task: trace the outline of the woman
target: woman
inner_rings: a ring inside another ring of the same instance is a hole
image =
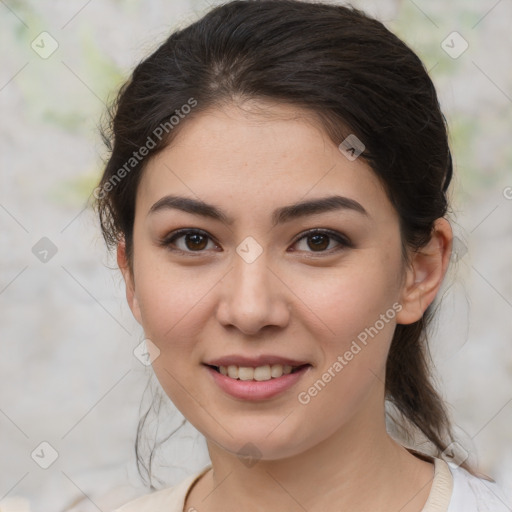
[[[200,20],[174,34],[137,67],[119,94],[112,116],[111,155],[95,195],[106,243],[116,248],[130,309],[143,328],[151,362],[162,388],[182,414],[205,436],[212,464],[174,487],[144,496],[121,507],[118,511],[282,511],[435,511],[508,510],[497,487],[468,464],[466,451],[454,438],[443,402],[430,381],[425,331],[450,260],[453,233],[445,217],[452,167],[445,124],[432,83],[418,57],[379,22],[352,8],[290,0],[240,1],[214,8]],[[393,418],[406,440],[388,433],[386,418]]]

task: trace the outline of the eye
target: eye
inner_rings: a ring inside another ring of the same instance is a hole
[[[348,247],[352,247],[350,240],[340,233],[329,230],[315,229],[307,232],[297,239],[294,245],[300,245],[301,241],[303,247],[298,250],[304,250],[308,252],[334,252]],[[334,248],[332,242],[334,241]]]
[[[207,247],[210,241],[214,247],[218,247],[207,233],[203,231],[195,229],[182,229],[170,234],[161,241],[161,245],[166,247],[174,251],[185,252],[189,253],[194,252],[200,253],[207,249],[211,249],[212,247]]]
[[[302,244],[302,248],[298,247],[300,251],[319,253],[334,252],[349,247],[353,247],[349,239],[340,233],[334,231],[322,229],[313,229],[301,235],[293,244],[294,246]],[[208,249],[219,249],[219,247],[207,233],[201,230],[195,229],[180,229],[164,238],[159,244],[166,247],[170,250],[185,253],[201,253]]]

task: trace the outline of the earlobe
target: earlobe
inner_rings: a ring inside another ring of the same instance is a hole
[[[401,292],[401,301],[402,309],[397,315],[397,324],[410,324],[420,320],[426,309],[434,300],[441,286],[449,264],[452,246],[453,235],[449,222],[442,217],[436,220],[431,238],[428,244],[412,254],[410,267],[406,271],[406,277]]]
[[[125,242],[123,238],[117,245],[117,262],[125,282],[126,298],[131,311],[138,323],[142,325],[141,313],[135,289],[134,276],[127,257]]]

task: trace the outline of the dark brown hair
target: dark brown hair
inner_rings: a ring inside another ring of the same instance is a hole
[[[167,146],[189,117],[223,104],[251,99],[271,100],[295,105],[317,117],[334,143],[338,145],[352,133],[366,146],[362,156],[383,184],[392,203],[399,215],[404,259],[410,250],[418,250],[429,241],[435,220],[448,213],[447,192],[452,176],[452,164],[445,122],[433,84],[418,56],[378,21],[351,7],[290,0],[237,0],[214,8],[193,24],[175,32],[152,54],[137,66],[128,82],[122,87],[111,111],[110,131],[104,137],[111,153],[95,196],[104,239],[111,248],[124,238],[129,262],[133,251],[132,235],[137,187],[147,160]],[[440,455],[454,439],[445,405],[432,384],[426,329],[433,312],[430,306],[421,320],[410,325],[397,325],[387,362],[385,389],[387,402],[399,415],[394,417],[406,432],[418,431],[430,442],[435,454]],[[138,447],[139,436],[147,414],[139,422],[136,451],[138,464],[142,461]],[[139,158],[140,147],[152,146],[145,158]],[[468,462],[461,466],[471,471]]]

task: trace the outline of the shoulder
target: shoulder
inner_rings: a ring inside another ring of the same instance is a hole
[[[200,471],[186,478],[174,486],[150,493],[137,498],[112,511],[113,512],[182,512],[183,510],[186,495],[195,482],[209,469],[210,465]]]
[[[451,501],[447,512],[510,512],[512,508],[510,497],[506,497],[502,489],[495,483],[476,477],[465,470],[452,464],[448,464],[453,477],[453,489]]]

